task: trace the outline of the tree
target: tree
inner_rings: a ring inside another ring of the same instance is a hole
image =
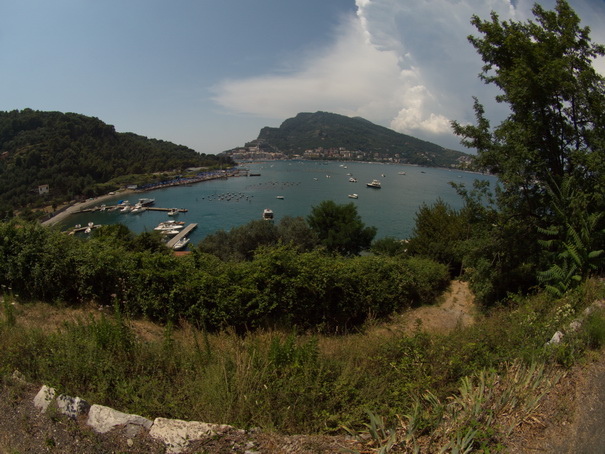
[[[475,99],[476,125],[463,126],[454,121],[454,131],[463,138],[463,144],[477,149],[477,165],[499,175],[506,191],[506,202],[516,208],[522,208],[526,214],[537,215],[548,202],[546,187],[553,182],[560,187],[564,178],[572,176],[585,192],[593,193],[595,187],[602,188],[605,163],[605,87],[604,78],[596,72],[592,65],[594,59],[605,54],[605,47],[592,43],[589,37],[590,28],[580,28],[580,19],[564,0],[558,0],[554,11],[546,11],[538,4],[532,9],[537,21],[525,23],[502,21],[493,12],[490,21],[483,21],[475,15],[471,21],[484,38],[470,36],[469,40],[485,62],[480,78],[489,84],[495,84],[502,92],[495,100],[509,104],[511,114],[492,132],[489,121],[484,117],[484,107]]]
[[[376,234],[376,227],[366,227],[357,212],[356,206],[352,203],[342,205],[338,205],[334,202],[329,200],[321,202],[318,206],[312,208],[311,214],[307,217],[307,221],[312,230],[317,234],[320,244],[324,246],[328,251],[338,253],[344,255],[357,255],[362,251],[370,248],[373,239]]]
[[[483,36],[470,36],[469,40],[483,59],[484,65],[480,77],[485,82],[497,86],[501,91],[496,100],[509,106],[511,114],[496,127],[492,128],[482,105],[475,98],[476,125],[462,125],[453,121],[454,132],[462,138],[462,143],[477,150],[476,166],[499,175],[502,186],[498,198],[501,218],[498,222],[504,230],[520,233],[525,240],[529,229],[537,242],[540,229],[550,229],[559,224],[561,234],[580,230],[580,226],[566,225],[568,219],[586,219],[590,214],[603,210],[605,186],[605,79],[592,67],[593,59],[605,55],[605,46],[591,42],[589,27],[580,27],[580,19],[565,0],[557,0],[554,11],[548,11],[536,4],[533,9],[535,20],[525,22],[501,21],[495,12],[485,22],[475,15],[471,22]],[[555,200],[558,189],[569,184],[574,188],[564,200]],[[541,260],[534,257],[535,264]]]

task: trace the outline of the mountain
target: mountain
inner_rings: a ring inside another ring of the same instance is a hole
[[[13,209],[59,202],[84,196],[88,197],[96,195],[102,190],[112,190],[98,186],[122,175],[143,174],[191,167],[216,166],[221,162],[231,161],[221,157],[200,154],[184,146],[160,140],[151,139],[131,133],[117,133],[113,127],[96,118],[73,113],[47,112],[26,109],[0,113],[0,211],[9,212]],[[49,191],[44,197],[39,196],[40,185],[48,185]]]
[[[462,152],[446,149],[438,145],[409,136],[378,125],[359,117],[352,118],[332,113],[318,112],[314,113],[301,113],[284,121],[279,128],[264,127],[255,141],[251,145],[283,153],[287,156],[299,155],[307,157],[347,157],[351,159],[389,161],[429,166],[450,167],[469,160],[470,156]]]

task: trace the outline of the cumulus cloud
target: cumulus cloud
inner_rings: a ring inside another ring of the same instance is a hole
[[[356,0],[357,14],[345,18],[335,33],[335,40],[329,47],[302,58],[300,65],[282,72],[245,79],[223,81],[216,89],[215,102],[232,111],[281,120],[302,111],[324,110],[351,116],[358,115],[401,132],[436,141],[446,146],[457,146],[458,140],[451,134],[450,121],[455,119],[461,122],[473,121],[472,96],[478,96],[483,103],[492,99],[496,89],[484,85],[477,77],[482,65],[480,58],[467,40],[467,36],[476,32],[470,24],[472,14],[488,19],[491,10],[497,12],[502,19],[525,20],[531,17],[532,0],[417,0],[413,1],[389,0]],[[594,6],[594,0],[578,0],[580,18],[585,10],[590,17],[603,17],[605,10],[602,5]],[[497,113],[503,114],[503,107],[491,105]],[[555,2],[551,0],[545,7],[552,8]]]

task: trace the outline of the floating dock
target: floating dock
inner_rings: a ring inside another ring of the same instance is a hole
[[[191,223],[184,228],[175,236],[169,240],[166,244],[168,248],[172,249],[175,244],[181,239],[186,236],[197,227],[198,223]]]

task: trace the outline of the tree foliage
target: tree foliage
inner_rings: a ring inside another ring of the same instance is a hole
[[[339,205],[329,199],[312,208],[311,214],[307,218],[308,224],[318,237],[321,244],[330,252],[346,255],[357,255],[362,251],[370,248],[372,241],[375,236],[377,231],[375,227],[366,227],[357,212],[356,206],[352,203]]]
[[[483,59],[484,64],[480,79],[501,89],[496,101],[509,105],[510,113],[499,125],[492,127],[483,107],[475,98],[476,125],[453,124],[454,131],[462,138],[462,143],[477,150],[476,166],[499,175],[501,185],[498,195],[499,216],[494,223],[499,230],[519,239],[518,245],[507,252],[522,269],[533,270],[568,266],[561,263],[569,252],[560,255],[566,247],[577,242],[573,235],[587,231],[586,226],[594,233],[600,231],[602,220],[594,214],[604,209],[605,177],[605,80],[593,67],[593,59],[605,55],[605,46],[591,42],[589,27],[581,27],[579,18],[566,1],[557,0],[554,10],[550,12],[537,4],[533,8],[534,22],[501,21],[495,12],[488,21],[474,16],[471,21],[482,36],[470,36],[469,40]],[[539,240],[552,241],[552,236],[545,239],[545,232],[558,232],[559,253],[540,251],[527,243],[538,244]],[[601,237],[584,238],[582,244],[591,244],[594,251],[603,249]],[[561,197],[560,187],[572,185],[573,189]],[[480,261],[493,262],[496,257],[484,256]]]
[[[446,267],[428,259],[418,258],[409,259],[371,256],[353,257],[326,254],[319,250],[303,252],[292,244],[279,244],[257,247],[250,260],[226,262],[197,248],[190,256],[177,257],[165,248],[160,252],[146,234],[134,235],[120,226],[99,229],[99,233],[83,240],[34,223],[13,221],[0,224],[0,286],[20,300],[37,300],[74,306],[94,302],[101,305],[116,305],[124,314],[145,317],[162,322],[184,320],[209,330],[232,328],[239,332],[270,326],[293,327],[336,333],[357,327],[371,317],[387,317],[394,311],[414,305],[432,302],[450,281]],[[146,250],[141,244],[151,245]]]

